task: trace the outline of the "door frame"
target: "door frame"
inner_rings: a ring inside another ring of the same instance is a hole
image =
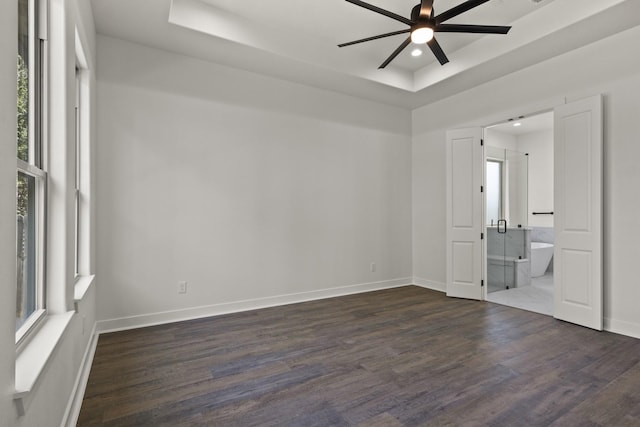
[[[570,100],[563,98],[555,102],[549,101],[544,108],[532,109],[528,111],[536,111],[528,114],[515,114],[514,117],[520,118],[529,117],[550,112],[556,114],[556,109],[566,105],[579,103],[587,100],[591,98],[600,98],[600,122],[596,127],[602,131],[605,125],[602,101],[602,95],[597,95]],[[482,278],[487,284],[482,291],[483,300],[487,300],[488,296],[487,267],[487,262],[486,239],[484,239],[482,252],[483,268]],[[596,252],[600,255],[600,269],[604,270],[604,236],[601,236]],[[506,123],[504,119],[492,121],[487,120],[483,123],[490,123],[481,126],[483,142],[485,139],[485,129],[496,124]],[[557,296],[559,284],[554,278],[554,298],[553,317],[557,319]],[[482,215],[483,230],[486,236],[486,191],[482,197],[483,202]],[[486,189],[486,148],[483,143],[483,185]],[[593,325],[579,322],[575,322],[601,331],[603,327],[602,322],[598,325]],[[599,298],[600,315],[601,321],[603,318],[603,310],[604,300],[603,295]],[[604,181],[604,164],[600,164],[600,178]],[[600,139],[601,145],[600,149],[604,151],[604,134],[600,134]],[[554,119],[554,152],[556,143],[555,136],[557,125]],[[604,294],[604,280],[601,276],[600,288]],[[604,210],[604,199],[601,198],[599,209]],[[604,225],[601,220],[600,225],[600,232],[604,233]],[[556,182],[554,177],[554,200],[556,196]],[[554,263],[558,263],[562,260],[554,256]],[[555,155],[554,158],[554,171],[557,166]],[[561,318],[561,320],[572,321],[571,319]],[[554,220],[554,232],[556,228]],[[556,206],[553,210],[558,210]]]
[[[483,186],[485,190],[482,198],[483,202],[483,230],[484,234],[487,238],[484,239],[482,256],[483,260],[483,280],[486,285],[483,289],[483,301],[488,301],[488,264],[488,256],[487,251],[488,236],[486,220],[486,198],[487,194],[486,171],[486,163],[488,159],[486,152],[487,147],[486,142],[486,129],[496,125],[508,123],[515,120],[519,120],[537,116],[539,115],[553,113],[556,106],[542,109],[531,113],[519,114],[516,117],[494,121],[489,124],[482,126],[483,152]],[[506,178],[503,174],[501,178],[501,191],[504,192],[505,188],[504,187]],[[504,207],[502,207],[502,212],[504,215]],[[553,192],[555,192],[555,180]],[[554,294],[555,292],[555,284],[554,286]]]

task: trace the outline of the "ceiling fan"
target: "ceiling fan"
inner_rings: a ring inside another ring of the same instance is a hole
[[[510,26],[479,25],[445,24],[444,22],[489,1],[490,0],[468,0],[438,15],[434,15],[433,4],[434,0],[421,0],[421,3],[412,8],[410,19],[362,1],[358,0],[345,0],[348,2],[396,20],[410,26],[410,28],[361,39],[337,45],[343,47],[406,33],[410,33],[409,37],[380,65],[379,69],[383,69],[392,61],[412,42],[416,44],[427,44],[442,66],[450,61],[434,37],[434,32],[467,33],[494,34],[507,34],[511,28]]]

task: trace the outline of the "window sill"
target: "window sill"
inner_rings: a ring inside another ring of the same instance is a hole
[[[16,333],[16,343],[17,353],[19,354],[21,350],[26,344],[28,335],[36,333],[39,328],[46,317],[46,310],[40,309],[33,313],[29,318]]]
[[[88,276],[78,276],[75,283],[74,290],[74,305],[76,313],[79,312],[79,304],[84,298],[86,294],[93,284],[94,283],[95,275],[90,275]]]
[[[15,391],[13,397],[17,407],[20,417],[25,414],[26,404],[31,391],[33,389],[64,334],[75,312],[71,311],[63,314],[53,315],[48,315],[42,326],[35,334],[16,358],[15,377]]]

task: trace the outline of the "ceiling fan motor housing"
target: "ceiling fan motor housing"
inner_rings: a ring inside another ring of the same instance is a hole
[[[419,28],[431,28],[432,30],[435,28],[435,24],[432,19],[433,13],[433,9],[431,12],[431,16],[427,19],[420,17],[420,13],[421,5],[417,4],[411,11],[411,20],[415,23],[411,27],[411,33]]]
[[[432,29],[436,28],[432,18],[433,14],[433,9],[429,19],[421,18],[420,15],[421,8],[421,4],[417,4],[412,10],[411,15],[411,19],[415,24],[411,26],[411,31],[421,28],[427,27]]]
[[[415,22],[419,21],[420,16],[421,4],[417,4],[412,10],[411,15],[411,20]],[[426,22],[430,22],[431,20],[430,18],[429,21],[424,21]],[[433,9],[431,15],[432,17],[433,15]]]

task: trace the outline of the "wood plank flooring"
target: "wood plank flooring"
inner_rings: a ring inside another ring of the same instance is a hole
[[[609,333],[597,332],[555,320],[550,317],[490,303],[445,298],[441,293],[412,286],[109,334],[100,336],[78,424],[82,426],[386,426],[607,426],[640,425],[640,340]]]

